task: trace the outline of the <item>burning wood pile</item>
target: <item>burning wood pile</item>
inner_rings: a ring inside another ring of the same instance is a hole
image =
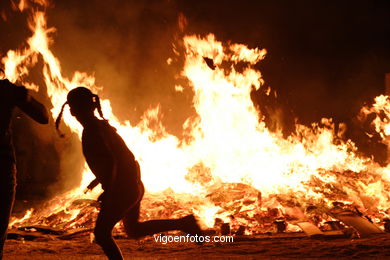
[[[375,220],[363,215],[355,205],[336,201],[332,202],[332,208],[324,205],[309,205],[302,211],[293,196],[283,197],[277,195],[271,196],[264,203],[260,192],[250,186],[239,183],[225,183],[217,186],[205,197],[219,207],[220,211],[213,214],[227,217],[214,219],[213,226],[203,230],[209,235],[234,235],[238,238],[244,235],[254,236],[259,235],[272,235],[283,234],[287,236],[295,235],[303,232],[308,236],[314,238],[357,238],[390,231],[389,226],[389,220],[383,216],[372,216]],[[40,214],[39,208],[36,212],[28,212],[24,219],[14,220],[9,238],[31,240],[49,235],[61,239],[71,239],[77,236],[89,235],[93,230],[94,225],[100,205],[98,201],[91,199],[78,199],[73,201],[65,208],[59,211],[45,216]],[[142,220],[165,218],[180,217],[190,213],[191,204],[198,203],[189,197],[186,203],[182,198],[178,200],[173,192],[166,191],[162,194],[154,195],[150,194],[143,200],[143,206],[149,210],[143,211]],[[114,231],[115,237],[126,237],[122,225],[118,224]]]

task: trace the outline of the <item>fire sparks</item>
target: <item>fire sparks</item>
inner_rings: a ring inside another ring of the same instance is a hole
[[[160,120],[159,106],[146,111],[140,123],[134,126],[127,121],[121,123],[113,113],[109,100],[101,99],[103,112],[137,157],[142,169],[142,178],[148,192],[144,204],[145,218],[163,215],[169,217],[182,215],[188,211],[196,212],[205,226],[212,227],[216,217],[228,222],[232,215],[236,225],[244,224],[253,229],[265,226],[276,218],[282,217],[288,220],[302,218],[307,207],[311,205],[330,207],[332,202],[336,200],[355,205],[370,214],[382,219],[389,214],[389,168],[376,165],[370,158],[362,158],[357,155],[355,145],[350,141],[342,141],[335,132],[332,120],[326,119],[309,127],[297,124],[295,133],[284,139],[281,133],[269,131],[252,102],[250,96],[251,90],[263,87],[264,82],[260,72],[253,66],[265,58],[266,50],[257,48],[251,49],[242,44],[223,44],[212,33],[205,37],[187,36],[183,37],[185,63],[180,75],[188,79],[188,86],[176,85],[175,89],[180,92],[190,87],[194,94],[193,100],[196,116],[188,119],[182,126],[190,141],[184,142],[167,132]],[[36,84],[22,80],[38,62],[38,58],[43,61],[42,73],[49,97],[53,105],[52,114],[56,117],[69,90],[81,85],[88,87],[94,92],[101,92],[92,76],[76,71],[70,80],[62,75],[60,62],[49,47],[52,42],[51,34],[56,29],[47,27],[45,13],[33,10],[29,24],[33,36],[27,40],[27,49],[8,52],[2,60],[7,78],[14,82],[18,81],[32,89],[37,89]],[[82,192],[93,177],[86,165],[79,188],[54,199],[46,211],[30,211],[23,218],[12,223],[17,224],[26,221],[42,221],[52,216],[60,216],[70,222],[69,228],[75,227],[75,220],[85,223],[87,209],[96,214],[92,208],[86,207],[71,210],[71,205],[75,198],[87,198]],[[388,97],[379,96],[373,108],[366,108],[364,112],[377,113],[383,111],[388,114],[390,110]],[[384,140],[390,133],[388,118],[377,116],[374,121],[376,130]],[[64,123],[74,132],[81,136],[81,125],[65,110]],[[20,1],[19,10],[25,10],[27,2]],[[96,199],[99,189],[87,197]],[[164,207],[151,206],[152,199]],[[244,64],[244,69],[236,70],[236,64]],[[288,230],[295,229],[288,224]],[[227,68],[223,63],[230,64]]]

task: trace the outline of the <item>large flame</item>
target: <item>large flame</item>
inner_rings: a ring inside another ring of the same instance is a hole
[[[181,215],[193,211],[200,217],[204,225],[212,226],[216,217],[231,221],[228,216],[236,216],[233,222],[255,227],[265,222],[264,217],[273,209],[277,209],[276,217],[281,215],[300,218],[308,205],[319,205],[328,208],[335,199],[356,206],[367,214],[383,219],[389,212],[389,196],[387,192],[389,186],[390,168],[377,166],[370,158],[357,157],[355,145],[350,141],[343,141],[338,137],[331,119],[326,119],[309,127],[297,124],[295,133],[284,139],[282,134],[269,131],[252,102],[250,96],[251,90],[262,88],[263,82],[260,72],[253,67],[265,57],[266,50],[251,49],[242,44],[225,44],[217,40],[214,35],[210,34],[205,37],[189,36],[183,38],[185,49],[185,63],[181,75],[188,79],[188,86],[194,91],[193,104],[197,115],[190,118],[183,125],[187,140],[180,140],[166,131],[159,119],[159,107],[148,110],[138,125],[132,125],[127,121],[121,123],[112,112],[110,101],[102,99],[103,112],[137,157],[142,169],[142,178],[148,192],[143,217],[165,216],[169,217]],[[81,85],[101,94],[105,90],[96,86],[94,77],[77,71],[70,80],[62,75],[60,62],[49,47],[53,39],[49,36],[56,29],[47,27],[45,13],[40,11],[31,11],[29,26],[33,34],[27,41],[27,49],[11,51],[2,60],[7,78],[36,90],[36,84],[22,80],[37,63],[40,58],[43,62],[42,75],[53,106],[52,113],[56,118],[69,90]],[[80,187],[56,198],[50,207],[37,212],[28,211],[28,218],[35,214],[37,218],[64,211],[68,221],[75,218],[75,213],[70,213],[65,210],[75,198],[85,197],[83,191],[93,176],[86,165]],[[380,96],[374,106],[363,111],[378,113],[383,110],[388,114],[390,110],[388,97]],[[378,117],[375,122],[376,129],[385,140],[390,133],[390,123]],[[81,125],[65,110],[64,122],[74,132],[81,136]],[[24,10],[29,6],[22,0],[18,8]],[[149,127],[151,121],[157,122],[158,129]],[[95,198],[100,191],[97,190],[88,197]],[[152,208],[148,208],[150,201],[157,201]],[[165,207],[154,207],[160,200]],[[185,86],[176,86],[177,91],[182,91]],[[237,63],[245,68],[236,69]],[[211,67],[205,60],[214,62]],[[43,5],[45,1],[35,1]],[[229,66],[222,66],[223,61]]]

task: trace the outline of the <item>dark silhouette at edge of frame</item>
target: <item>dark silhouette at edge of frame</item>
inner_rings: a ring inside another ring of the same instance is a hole
[[[2,79],[0,82],[0,260],[3,256],[3,249],[7,234],[10,216],[12,211],[15,198],[16,182],[16,161],[13,146],[10,125],[14,108],[17,107],[21,109],[24,113],[37,122],[41,124],[47,124],[49,120],[49,116],[45,106],[32,97],[24,86],[17,86],[6,79]]]
[[[98,215],[94,231],[95,241],[103,250],[108,259],[123,259],[122,253],[111,235],[115,224],[122,220],[127,234],[131,238],[137,239],[149,235],[172,230],[180,230],[194,236],[201,236],[202,232],[193,214],[179,219],[164,219],[139,222],[140,204],[145,192],[140,173],[140,167],[133,154],[116,131],[103,116],[99,98],[88,89],[84,87],[79,87],[70,91],[67,96],[67,102],[63,105],[60,113],[56,121],[56,128],[58,129],[65,105],[69,105],[71,113],[83,125],[82,142],[83,153],[89,167],[94,174],[96,178],[87,188],[92,189],[100,182],[104,191],[99,198],[101,202],[101,209]],[[101,118],[97,118],[94,114],[96,108]]]

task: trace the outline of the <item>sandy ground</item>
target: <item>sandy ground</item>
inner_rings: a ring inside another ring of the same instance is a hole
[[[126,259],[181,259],[196,258],[201,259],[218,258],[222,259],[235,258],[258,259],[304,258],[308,259],[319,258],[344,259],[348,258],[383,259],[390,259],[390,233],[376,235],[369,238],[344,239],[313,239],[306,237],[301,233],[295,234],[251,236],[237,238],[233,243],[208,243],[201,245],[190,243],[175,243],[165,244],[157,243],[152,237],[143,240],[117,239]],[[5,247],[4,259],[65,259],[69,260],[76,259],[106,259],[97,244],[91,243],[88,234],[71,240],[61,240],[54,238],[40,238],[33,241],[8,240]]]

